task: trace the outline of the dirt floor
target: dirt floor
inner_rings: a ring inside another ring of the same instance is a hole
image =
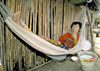
[[[31,71],[83,71],[81,67],[81,64],[79,59],[76,63],[71,60],[71,57],[73,56],[68,56],[65,61],[53,61],[53,60],[49,63],[45,65],[34,70]],[[98,58],[95,63],[94,66],[93,71],[100,71],[100,56],[98,56]]]
[[[71,57],[74,55],[70,55],[68,56],[67,56],[66,60],[61,61],[57,61],[51,60],[51,62],[34,70],[29,70],[32,71],[83,71],[81,67],[81,64],[79,59],[76,63],[71,60]],[[93,71],[100,71],[100,55],[98,55],[98,59],[96,61],[94,65]],[[77,55],[76,54],[76,56],[77,56]]]

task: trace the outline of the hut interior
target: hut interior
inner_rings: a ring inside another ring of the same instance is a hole
[[[32,33],[36,33],[37,35],[41,37],[41,36],[45,36],[55,41],[57,41],[59,37],[60,36],[66,33],[70,28],[72,22],[74,22],[78,14],[79,14],[83,7],[85,7],[88,9],[87,14],[88,24],[84,25],[86,26],[85,33],[86,31],[86,39],[90,41],[92,43],[94,43],[92,37],[93,37],[93,33],[92,28],[100,24],[100,14],[98,17],[98,15],[100,11],[100,1],[98,0],[61,0],[0,0],[11,12],[15,13],[19,11],[21,12],[21,19],[26,25]],[[4,20],[0,18],[0,62],[2,63],[3,69],[5,71],[20,71],[33,70],[46,64],[51,62],[52,60],[52,59],[48,57],[48,56],[41,52],[33,48],[26,42],[19,37],[8,27],[4,21],[1,20]],[[2,17],[1,12],[0,10],[0,17]],[[92,47],[94,47],[94,44],[92,44]],[[94,51],[94,48],[92,48],[92,51]],[[0,8],[1,10],[1,6],[0,4]],[[87,35],[90,34],[92,35]],[[99,35],[98,33],[97,36]]]

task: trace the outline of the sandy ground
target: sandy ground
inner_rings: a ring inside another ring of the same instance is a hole
[[[68,56],[65,61],[59,61],[57,62],[53,61],[41,67],[34,70],[31,71],[83,71],[81,65],[80,61],[79,59],[76,63],[71,60],[71,56]],[[98,58],[95,63],[93,69],[93,71],[100,71],[100,56],[98,56]]]

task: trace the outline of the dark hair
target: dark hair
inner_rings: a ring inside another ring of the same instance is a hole
[[[71,25],[71,29],[72,27],[72,26],[78,24],[80,29],[81,29],[82,23],[80,22],[73,22]]]

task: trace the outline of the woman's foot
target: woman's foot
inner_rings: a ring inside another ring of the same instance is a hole
[[[15,13],[14,12],[13,18],[12,18],[14,22],[21,26],[23,25],[21,25],[20,16],[20,11]]]

